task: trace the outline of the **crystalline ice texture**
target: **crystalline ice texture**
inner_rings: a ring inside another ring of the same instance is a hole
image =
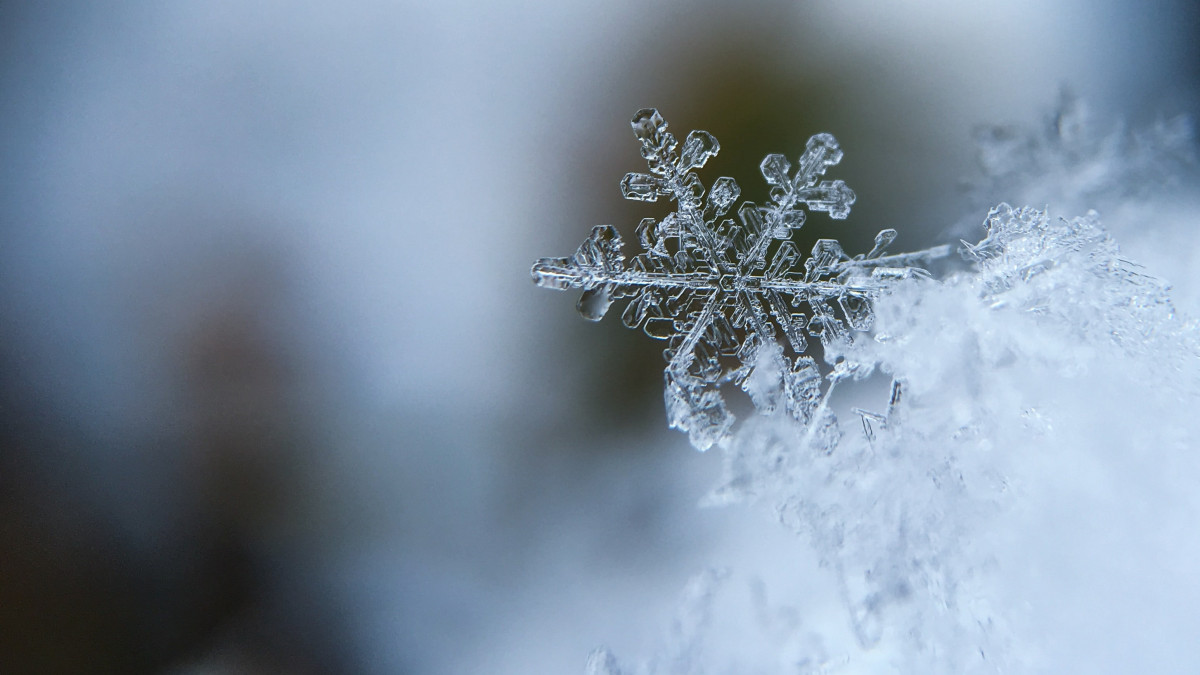
[[[871,253],[850,258],[835,240],[819,240],[804,265],[791,235],[805,223],[806,210],[826,212],[835,219],[846,219],[856,196],[841,180],[819,180],[843,155],[831,134],[813,135],[794,167],[782,154],[767,155],[760,169],[771,189],[769,205],[743,201],[732,218],[727,217],[741,193],[733,178],[719,177],[707,191],[695,172],[721,149],[709,132],[693,130],[680,145],[657,110],[643,108],[630,123],[650,172],[626,174],[620,184],[623,197],[641,201],[672,200],[677,208],[661,220],[646,217],[635,230],[643,251],[626,262],[619,233],[611,226],[596,226],[574,255],[563,258],[542,258],[531,269],[535,283],[551,289],[582,288],[578,309],[585,318],[598,321],[617,300],[628,300],[622,318],[625,325],[666,341],[665,401],[669,425],[688,432],[693,445],[703,451],[728,436],[735,418],[728,410],[720,387],[728,383],[748,390],[757,409],[766,414],[780,408],[804,423],[811,421],[822,404],[821,377],[814,360],[804,355],[810,335],[827,343],[851,339],[851,332],[870,329],[873,317],[871,301],[891,280],[924,273],[914,266],[946,254],[946,247],[890,257],[883,254],[897,234],[893,229],[880,232]],[[761,349],[782,340],[789,352],[760,359]],[[754,375],[762,367],[775,372]]]

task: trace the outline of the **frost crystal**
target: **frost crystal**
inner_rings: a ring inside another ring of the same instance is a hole
[[[841,161],[842,152],[833,136],[821,133],[810,138],[795,167],[781,154],[767,155],[759,167],[771,190],[767,206],[743,200],[736,210],[736,220],[726,217],[738,201],[741,189],[732,178],[720,177],[706,190],[696,173],[720,148],[711,133],[693,130],[680,145],[656,109],[642,109],[631,122],[650,173],[628,173],[620,183],[625,198],[650,202],[664,196],[675,202],[676,210],[662,219],[644,218],[636,230],[643,252],[626,261],[620,235],[612,225],[597,225],[572,257],[540,259],[531,269],[534,282],[555,289],[582,288],[578,309],[588,320],[599,320],[616,300],[629,300],[622,317],[625,325],[666,341],[665,399],[669,425],[687,431],[694,446],[703,450],[728,437],[734,420],[719,389],[729,383],[743,388],[761,414],[781,409],[813,428],[833,423],[823,414],[822,375],[814,359],[806,355],[809,337],[817,337],[825,346],[851,341],[851,331],[868,331],[873,321],[872,301],[894,280],[925,275],[916,265],[946,254],[946,246],[908,254],[884,255],[897,232],[889,228],[878,233],[872,251],[850,258],[835,239],[819,239],[802,267],[800,251],[790,237],[805,223],[805,208],[845,219],[856,196],[841,180],[820,180],[827,169]],[[826,376],[833,383],[851,373],[847,365]],[[777,328],[787,348],[777,349]]]
[[[985,223],[987,237],[976,245],[963,242],[962,254],[977,263],[980,295],[994,308],[1005,307],[1053,320],[1079,334],[1079,340],[1090,334],[1102,335],[1129,355],[1153,355],[1155,366],[1178,372],[1187,370],[1179,355],[1198,351],[1186,343],[1196,331],[1177,321],[1167,283],[1144,273],[1141,266],[1123,257],[1115,240],[1104,230],[1095,211],[1077,219],[1053,218],[1046,211],[1029,207],[1015,208],[1003,203],[990,210]],[[1089,282],[1086,293],[1078,291],[1080,275]],[[1174,327],[1173,333],[1163,327]]]

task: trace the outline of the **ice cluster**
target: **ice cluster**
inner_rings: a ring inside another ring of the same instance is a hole
[[[798,255],[784,236],[803,220],[798,204],[842,215],[853,197],[841,184],[814,182],[839,156],[831,137],[816,136],[790,177],[781,158],[763,161],[764,174],[776,189],[771,207],[742,206],[741,227],[719,219],[737,197],[731,180],[719,179],[702,207],[703,190],[689,172],[717,149],[712,137],[695,131],[679,156],[655,112],[643,111],[634,121],[653,175],[632,174],[622,183],[628,197],[673,196],[680,208],[661,222],[645,221],[639,231],[646,251],[625,266],[614,230],[599,227],[574,257],[540,260],[533,273],[543,286],[585,288],[581,310],[597,319],[613,299],[631,297],[626,323],[668,340],[667,397],[672,424],[688,429],[699,448],[721,440],[723,475],[707,499],[710,504],[757,503],[810,545],[819,566],[794,561],[797,574],[821,575],[836,592],[842,619],[802,605],[768,612],[763,602],[730,622],[716,606],[730,590],[729,571],[704,571],[689,584],[676,624],[660,654],[628,664],[601,648],[588,659],[588,675],[804,673],[1194,672],[1200,661],[1194,638],[1200,631],[1194,561],[1200,547],[1200,463],[1195,452],[1200,426],[1200,325],[1175,310],[1168,285],[1126,258],[1095,212],[1064,218],[1044,208],[996,206],[983,219],[982,232],[959,247],[965,269],[934,280],[913,266],[945,252],[946,247],[901,257],[881,255],[893,235],[885,229],[872,253],[850,259],[833,241],[820,241],[801,271],[793,271]],[[1087,152],[1067,143],[1038,144],[1036,135],[1002,145],[1038,149],[1047,182],[1067,184],[1077,167],[1106,166],[1127,185],[1164,166],[1151,151],[1115,160],[1116,141],[1091,143]],[[831,396],[837,383],[881,377],[892,388],[876,413]],[[728,381],[746,390],[760,412],[732,432],[718,389]],[[820,337],[825,364],[804,356],[805,334]],[[1169,154],[1192,143],[1171,133],[1155,135]],[[837,428],[837,414],[862,421],[861,433]]]
[[[729,672],[860,673],[1130,672],[1145,663],[1176,662],[1191,649],[1188,641],[1165,637],[1162,654],[1147,655],[1144,644],[1158,644],[1138,630],[1181,635],[1200,628],[1190,608],[1200,595],[1190,570],[1175,567],[1197,532],[1199,468],[1192,452],[1199,428],[1193,413],[1200,400],[1200,327],[1177,317],[1164,285],[1124,258],[1095,215],[1063,220],[1040,210],[1001,205],[988,214],[984,239],[961,250],[974,264],[970,271],[939,281],[907,281],[876,299],[875,338],[832,346],[828,358],[856,369],[877,368],[902,383],[903,395],[868,433],[843,433],[831,443],[788,415],[765,415],[746,422],[723,449],[723,478],[707,499],[711,504],[756,503],[811,544],[842,605],[852,640],[838,642],[836,625],[798,621],[782,633],[760,611],[750,617],[756,648],[740,649],[728,626],[709,630],[713,604],[682,609],[694,627],[685,638],[674,632],[660,655],[635,665],[623,665],[604,649],[592,654],[590,673],[608,675]],[[1153,580],[1128,578],[1146,564],[1146,555],[1173,571]],[[705,598],[731,591],[708,572],[692,582],[707,584]],[[1137,515],[1162,508],[1176,510],[1166,524]],[[1161,583],[1180,593],[1178,601],[1163,607]],[[1094,612],[1098,631],[1081,612]],[[1124,468],[1121,476],[1107,475],[1113,465]]]

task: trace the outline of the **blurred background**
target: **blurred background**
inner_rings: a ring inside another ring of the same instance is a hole
[[[688,577],[703,567],[773,554],[803,560],[803,546],[752,513],[695,508],[718,471],[719,456],[699,454],[664,426],[660,345],[610,319],[586,324],[574,311],[575,296],[536,289],[527,274],[536,257],[569,255],[595,224],[614,223],[628,239],[638,220],[667,208],[622,201],[617,181],[642,165],[627,121],[639,107],[658,106],[677,135],[706,128],[723,146],[701,176],[734,175],[750,199],[766,199],[756,166],[768,151],[797,155],[811,133],[831,131],[847,154],[835,173],[859,194],[848,221],[812,217],[803,237],[838,236],[848,251],[866,250],[881,227],[900,229],[899,250],[943,242],[973,207],[963,181],[978,170],[971,132],[981,123],[1043,124],[1067,85],[1097,112],[1137,124],[1199,109],[1198,10],[1184,0],[969,3],[932,0],[889,6],[874,2],[440,2],[131,1],[112,3],[0,1],[0,669],[13,673],[580,673],[589,650],[601,643],[636,653],[653,645]]]

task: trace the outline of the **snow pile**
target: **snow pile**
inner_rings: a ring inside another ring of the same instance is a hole
[[[1200,550],[1200,460],[1194,451],[1200,430],[1200,325],[1177,315],[1167,286],[1124,256],[1095,213],[1064,219],[1039,209],[1001,204],[987,215],[984,238],[960,250],[972,267],[941,280],[902,279],[875,300],[872,335],[825,346],[832,382],[893,377],[892,399],[875,400],[877,412],[851,408],[852,395],[828,402],[836,425],[819,430],[778,412],[748,420],[723,448],[725,475],[708,500],[714,503],[752,502],[769,508],[783,524],[812,544],[827,582],[840,599],[840,617],[827,611],[805,614],[807,598],[798,598],[786,626],[757,609],[714,607],[712,598],[733,593],[715,572],[696,577],[703,590],[689,589],[680,624],[663,653],[637,666],[625,666],[601,649],[588,662],[592,674],[834,672],[973,673],[1014,672],[1195,672],[1200,666],[1194,635],[1200,634],[1200,588],[1192,564]],[[838,636],[848,623],[851,640]]]

